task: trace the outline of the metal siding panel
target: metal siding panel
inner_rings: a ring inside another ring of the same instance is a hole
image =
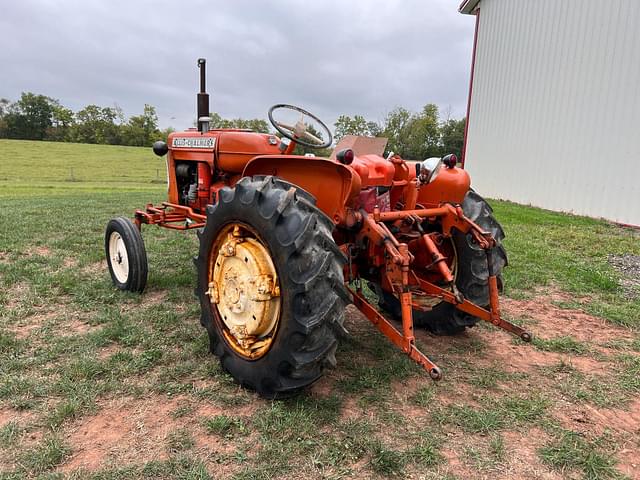
[[[471,175],[474,187],[484,195],[549,208],[640,225],[640,136],[637,132],[640,121],[640,12],[634,0],[613,0],[606,2],[591,0],[482,0],[467,143],[467,168]]]

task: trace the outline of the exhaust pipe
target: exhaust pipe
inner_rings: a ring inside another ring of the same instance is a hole
[[[209,106],[209,96],[206,92],[206,59],[202,58],[198,58],[198,66],[200,70],[200,91],[197,95],[197,106],[198,130],[202,133],[206,133],[209,129],[209,124],[210,120],[209,113],[210,113]]]

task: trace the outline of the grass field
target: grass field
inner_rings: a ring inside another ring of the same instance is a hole
[[[640,256],[640,234],[604,222],[500,202],[491,202],[506,231],[510,265],[505,273],[504,311],[511,320],[526,325],[538,336],[531,346],[483,324],[453,339],[417,332],[419,344],[444,370],[445,379],[436,384],[371,328],[355,308],[348,308],[347,327],[352,335],[340,344],[337,367],[297,399],[268,402],[234,384],[208,352],[207,336],[199,324],[199,307],[193,295],[195,275],[191,259],[197,248],[195,235],[148,227],[143,231],[150,263],[148,288],[142,297],[113,290],[103,258],[103,229],[111,216],[130,215],[134,208],[164,199],[165,185],[153,182],[164,177],[164,163],[147,149],[0,140],[0,478],[177,478],[181,479],[356,478],[574,478],[597,479],[640,478],[640,293],[637,276],[626,274],[615,265]]]
[[[11,140],[0,139],[0,188],[6,193],[24,193],[30,195],[34,188],[43,193],[54,191],[58,193],[62,191],[95,189],[122,190],[157,190],[159,184],[165,183],[166,175],[166,165],[164,159],[153,154],[150,148],[106,145],[93,145],[66,143]]]

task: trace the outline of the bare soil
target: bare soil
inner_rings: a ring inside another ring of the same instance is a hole
[[[506,467],[497,477],[507,479],[514,478],[554,480],[564,478],[558,473],[550,470],[542,463],[537,455],[537,450],[548,440],[548,436],[540,428],[533,428],[525,432],[519,432],[507,431],[503,433],[504,442],[507,447],[506,456],[508,460]]]
[[[31,257],[33,256],[50,257],[52,254],[51,250],[48,247],[44,246],[32,246],[25,252],[27,256]]]
[[[93,471],[110,466],[136,464],[169,458],[168,437],[179,429],[187,431],[193,442],[192,451],[224,479],[242,467],[228,460],[241,445],[236,440],[208,434],[202,418],[225,414],[246,418],[248,423],[257,410],[269,403],[256,397],[245,405],[223,407],[206,400],[187,396],[148,395],[142,398],[114,398],[100,402],[96,415],[81,417],[64,428],[65,441],[73,452],[57,470],[66,473],[78,470]],[[530,374],[533,382],[544,380],[544,368],[562,361],[585,373],[603,372],[610,366],[607,356],[574,355],[542,351],[531,345],[522,345],[505,332],[478,326],[457,337],[436,337],[422,330],[415,332],[420,346],[430,356],[449,359],[442,382],[436,385],[420,374],[392,382],[393,410],[415,426],[427,421],[434,410],[452,404],[479,406],[478,399],[488,392],[466,381],[461,369],[456,371],[456,360],[481,368],[498,367],[506,372]],[[559,479],[565,477],[540,461],[538,450],[550,440],[549,434],[536,425],[496,431],[502,437],[505,448],[504,458],[491,467],[477,467],[465,452],[471,445],[486,449],[490,436],[465,434],[461,429],[449,426],[444,430],[447,437],[439,452],[448,460],[431,472],[441,476],[449,474],[462,478],[488,478]],[[546,414],[564,427],[593,438],[607,432],[613,435],[620,471],[633,478],[640,478],[640,398],[618,408],[598,408],[589,403],[577,404],[555,397]],[[533,333],[545,338],[568,336],[590,344],[633,338],[632,332],[577,310],[562,309],[553,304],[566,297],[554,293],[527,300],[503,299],[503,310],[511,318],[525,318]],[[311,395],[325,398],[333,394],[343,395],[339,421],[358,419],[376,423],[376,410],[362,407],[357,394],[345,396],[335,386],[342,374],[339,368],[314,384],[310,390]],[[356,309],[348,308],[347,326],[356,337],[373,328]],[[413,396],[425,387],[437,389],[432,405],[418,406]],[[408,440],[395,438],[383,431],[377,434],[384,443],[401,450],[410,447]],[[166,294],[161,291],[152,291],[143,298],[147,306],[163,302]],[[513,386],[506,383],[488,394],[514,394]],[[365,473],[367,460],[363,459],[350,466],[352,471]],[[3,409],[0,413],[0,424],[6,423],[16,412]],[[211,378],[193,380],[194,388],[211,386]],[[117,346],[101,349],[100,357],[105,358],[117,352]],[[188,414],[176,416],[174,412],[185,405],[190,407]],[[420,472],[406,471],[408,478],[422,478]],[[68,325],[82,331],[83,325]],[[478,353],[468,346],[478,344]]]
[[[73,454],[60,468],[64,473],[79,469],[94,470],[101,466],[136,463],[168,459],[167,438],[173,432],[180,429],[187,429],[195,443],[194,448],[208,456],[221,453],[226,454],[233,452],[235,446],[218,437],[208,435],[198,420],[210,416],[222,414],[224,410],[210,405],[202,405],[196,408],[194,412],[185,417],[176,418],[171,414],[179,407],[189,404],[189,399],[185,397],[172,398],[158,395],[141,399],[125,398],[112,399],[101,406],[99,413],[91,417],[83,418],[69,429],[68,436],[69,443],[73,446]]]

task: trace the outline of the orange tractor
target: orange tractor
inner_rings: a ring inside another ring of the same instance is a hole
[[[237,129],[209,129],[209,98],[205,92],[205,60],[200,58],[200,92],[198,96],[198,127],[170,134],[168,141],[154,144],[154,153],[167,156],[169,201],[136,211],[134,222],[121,217],[109,221],[104,241],[111,278],[118,289],[140,292],[145,288],[148,266],[141,230],[142,223],[180,230],[197,229],[200,245],[197,260],[197,293],[201,306],[201,323],[208,332],[211,351],[237,382],[270,398],[293,394],[320,378],[325,368],[334,365],[339,336],[346,332],[343,325],[346,304],[352,303],[389,339],[438,381],[442,370],[415,346],[414,327],[421,326],[438,335],[459,333],[483,319],[530,342],[531,334],[501,318],[498,296],[501,286],[501,271],[508,261],[501,240],[505,237],[488,204],[470,188],[469,174],[456,166],[455,155],[410,162],[390,153],[386,158],[363,148],[336,148],[331,158],[292,154],[297,144],[310,148],[326,148],[332,144],[331,132],[318,118],[298,107],[278,104],[269,110],[269,120],[280,136]],[[293,120],[284,116],[293,112]]]

